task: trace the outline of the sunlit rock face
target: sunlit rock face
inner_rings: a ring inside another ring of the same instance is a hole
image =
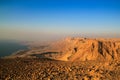
[[[62,54],[57,56],[56,60],[57,59],[59,60],[70,61],[77,61],[81,60],[79,61],[94,60],[98,60],[102,61],[107,60],[107,61],[114,60],[118,59],[120,55],[120,39],[95,39],[79,38],[66,38],[65,40],[59,41],[55,43],[54,42],[51,46],[54,48],[57,48],[55,49],[59,51],[57,52],[62,52]]]
[[[44,44],[40,45],[35,45],[38,47],[32,46],[33,47],[29,49],[30,50],[20,52],[17,54],[12,56],[15,57],[43,57],[57,60],[68,61],[82,61],[91,60],[106,61],[110,61],[119,59],[120,55],[120,39],[97,39],[81,38],[67,38],[62,40],[54,42],[53,42],[48,45]]]

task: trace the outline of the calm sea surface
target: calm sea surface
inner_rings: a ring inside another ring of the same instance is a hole
[[[22,50],[27,49],[27,46],[19,43],[20,42],[7,41],[0,41],[0,57],[8,56],[15,52],[19,50]]]

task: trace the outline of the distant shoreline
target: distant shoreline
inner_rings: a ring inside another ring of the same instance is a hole
[[[0,58],[9,56],[15,54],[17,52],[22,51],[28,49],[28,46],[23,44],[19,42],[7,41],[0,41]]]

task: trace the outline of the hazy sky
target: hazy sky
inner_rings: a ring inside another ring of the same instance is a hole
[[[0,0],[0,39],[11,40],[29,40],[27,41],[34,40],[50,40],[56,38],[68,36],[86,36],[105,37],[120,37],[120,0]]]

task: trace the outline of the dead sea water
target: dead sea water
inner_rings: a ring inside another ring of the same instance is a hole
[[[27,48],[27,46],[20,43],[21,42],[8,41],[0,41],[0,57],[3,57],[11,55],[11,54],[20,50],[28,49]]]

